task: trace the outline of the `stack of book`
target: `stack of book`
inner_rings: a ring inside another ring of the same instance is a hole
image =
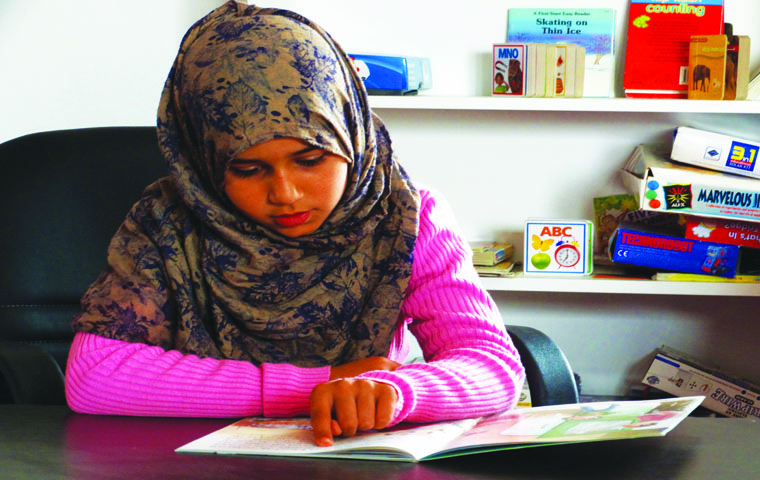
[[[638,145],[622,170],[624,184],[637,201],[636,207],[642,211],[677,216],[678,220],[663,228],[636,223],[619,225],[609,240],[609,256],[613,262],[651,267],[669,271],[729,278],[739,280],[756,281],[760,271],[760,169],[756,166],[760,142],[686,127],[677,127],[670,153],[644,145]]]
[[[513,276],[512,272],[515,264],[511,261],[514,251],[513,245],[509,243],[489,242],[476,242],[471,245],[473,253],[473,263],[477,272],[480,276],[493,277],[504,277]]]
[[[519,43],[521,44],[493,44],[492,80],[492,95],[524,96],[529,97],[582,97],[584,91],[585,47],[573,44]]]

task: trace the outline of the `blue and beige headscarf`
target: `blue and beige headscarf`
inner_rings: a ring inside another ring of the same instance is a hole
[[[149,187],[112,240],[108,253],[109,267],[83,296],[83,312],[74,319],[74,329],[132,342],[141,342],[208,357],[311,366],[334,365],[388,352],[411,273],[420,198],[394,157],[386,128],[370,109],[363,85],[342,49],[320,27],[292,12],[244,5],[231,1],[197,22],[185,36],[163,92],[158,115],[159,143],[169,164],[170,176]],[[291,239],[259,225],[240,213],[225,196],[223,180],[230,159],[256,143],[280,137],[295,137],[350,161],[350,177],[340,203],[319,229],[306,236]]]

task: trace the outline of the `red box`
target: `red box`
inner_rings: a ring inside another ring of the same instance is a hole
[[[688,90],[689,43],[691,35],[718,35],[724,33],[723,16],[723,0],[702,0],[694,1],[686,0],[675,3],[659,3],[648,0],[630,0],[624,76],[624,88],[626,97],[659,98],[686,98]],[[718,77],[722,80],[724,73],[720,73]]]
[[[687,219],[685,237],[689,239],[707,241],[716,243],[729,244],[754,248],[760,248],[760,223],[713,218],[689,216]]]

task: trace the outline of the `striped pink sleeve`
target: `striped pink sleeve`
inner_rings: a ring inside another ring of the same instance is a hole
[[[110,339],[87,333],[77,333],[70,351],[65,380],[67,402],[73,410],[82,413],[145,416],[220,417],[237,417],[257,415],[274,416],[306,415],[309,411],[309,396],[314,386],[329,379],[330,368],[301,368],[290,365],[265,364],[260,368],[248,362],[228,360],[203,359],[193,355],[185,355],[178,351],[166,351],[159,347]]]
[[[452,213],[443,200],[427,191],[421,191],[422,198],[419,234],[414,252],[413,273],[402,312],[422,349],[426,362],[405,365],[392,372],[367,372],[362,377],[393,384],[401,398],[393,423],[401,421],[426,422],[480,416],[512,408],[516,405],[525,375],[518,354],[505,330],[502,318],[490,295],[483,288],[471,262],[471,250],[459,233]],[[400,328],[397,338],[405,332],[406,328]]]

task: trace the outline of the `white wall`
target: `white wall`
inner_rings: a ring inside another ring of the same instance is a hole
[[[154,125],[159,95],[183,34],[193,22],[223,2],[219,0],[33,0],[0,0],[0,142],[28,133],[57,129],[109,125]]]

